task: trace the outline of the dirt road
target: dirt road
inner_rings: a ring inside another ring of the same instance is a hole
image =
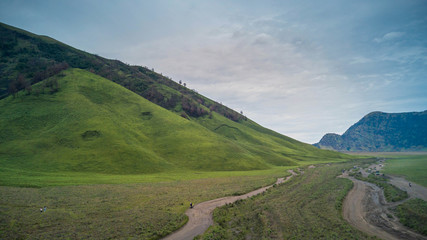
[[[193,209],[188,209],[185,214],[189,217],[187,224],[177,231],[164,238],[164,240],[184,240],[193,239],[194,237],[203,233],[207,230],[209,226],[213,224],[212,211],[217,207],[219,207],[229,203],[232,203],[238,200],[247,198],[261,193],[272,187],[274,185],[270,185],[239,196],[233,196],[220,198],[200,203],[194,206]],[[277,179],[276,184],[280,184],[290,179],[292,176],[297,175],[294,171],[290,170],[288,171],[292,174],[285,179],[281,178]]]
[[[353,181],[354,185],[353,189],[348,194],[343,203],[343,217],[354,227],[370,235],[376,236],[382,239],[427,239],[426,237],[416,233],[402,225],[398,220],[398,218],[388,209],[396,206],[407,200],[394,203],[387,203],[384,196],[383,190],[376,185],[349,177],[347,171],[341,176],[347,178]],[[404,179],[391,176],[391,180],[390,182],[403,190],[408,191],[410,198],[422,196],[427,193],[427,189],[421,186],[413,184],[409,188],[409,182]],[[369,167],[372,168],[380,169],[382,166],[377,165]]]
[[[411,198],[419,198],[425,200],[423,201],[427,201],[427,188],[423,186],[411,182],[411,186],[409,186],[409,181],[403,178],[389,175],[390,179],[389,182],[402,190],[406,191],[408,193]]]

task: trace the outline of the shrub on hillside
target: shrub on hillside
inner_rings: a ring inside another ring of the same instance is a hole
[[[185,96],[182,99],[182,108],[185,112],[187,114],[190,116],[195,117],[199,117],[207,115],[208,113],[206,110],[201,107],[199,107],[197,103],[191,99]]]

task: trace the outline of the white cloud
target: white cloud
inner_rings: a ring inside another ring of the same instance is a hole
[[[405,32],[390,32],[388,33],[387,33],[381,37],[380,38],[376,38],[372,41],[379,43],[383,43],[382,42],[388,41],[399,38],[405,35]]]
[[[364,64],[372,62],[372,59],[362,56],[356,56],[351,58],[350,64]]]
[[[121,50],[122,58],[134,64],[145,65],[172,78],[176,81],[182,80],[191,88],[238,111],[242,110],[245,115],[264,126],[304,142],[315,143],[326,133],[333,132],[340,134],[366,114],[376,110],[393,112],[393,105],[401,102],[390,101],[390,96],[394,96],[401,90],[402,96],[410,94],[411,89],[404,85],[399,85],[408,69],[396,67],[392,64],[410,63],[421,59],[426,49],[418,46],[403,48],[399,45],[373,44],[369,37],[362,46],[359,39],[342,36],[337,41],[333,36],[341,31],[332,32],[331,29],[310,29],[309,25],[296,21],[288,21],[282,17],[267,16],[259,18],[241,17],[230,22],[225,21],[214,28],[208,28],[190,35],[177,35],[149,42],[144,41],[137,45],[129,46],[126,51]],[[372,40],[377,43],[390,42],[410,35],[403,32],[390,32]],[[320,22],[316,26],[323,26]]]
[[[346,92],[336,89],[349,80],[344,76],[332,72],[328,61],[321,58],[313,45],[306,38],[299,42],[285,41],[257,29],[246,29],[241,26],[216,31],[222,33],[191,40],[186,42],[179,39],[171,39],[166,42],[160,42],[148,44],[144,43],[135,48],[130,49],[127,53],[127,59],[133,55],[133,62],[140,63],[145,63],[166,75],[170,76],[177,81],[182,80],[191,88],[238,111],[242,110],[248,117],[265,126],[303,141],[310,142],[317,142],[321,136],[313,137],[314,126],[306,127],[313,124],[320,125],[319,120],[313,119],[314,113],[321,114],[334,114],[320,112],[316,110],[335,103],[336,99],[352,99],[352,96],[345,96]],[[327,122],[323,125],[337,126],[335,123]],[[307,54],[307,48],[314,50]],[[306,138],[299,138],[305,134]],[[309,46],[304,46],[307,41]]]

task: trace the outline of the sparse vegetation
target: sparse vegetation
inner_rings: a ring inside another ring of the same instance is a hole
[[[369,182],[373,183],[382,188],[383,188],[385,197],[388,202],[395,202],[403,200],[407,198],[408,198],[408,196],[407,192],[400,189],[395,186],[390,184],[387,182],[387,178],[381,175],[370,174],[367,178],[362,177],[362,176],[358,173],[354,175],[355,178],[360,180]]]

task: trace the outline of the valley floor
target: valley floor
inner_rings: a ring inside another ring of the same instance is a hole
[[[289,168],[251,176],[245,176],[240,173],[235,176],[222,176],[218,174],[214,177],[192,179],[188,177],[165,182],[160,181],[140,183],[102,184],[78,186],[64,186],[33,188],[12,187],[0,186],[0,239],[104,239],[108,238],[121,239],[159,239],[175,231],[185,224],[188,220],[184,213],[192,202],[196,204],[195,210],[201,208],[210,215],[211,211],[203,202],[228,196],[220,205],[227,204],[213,211],[213,226],[196,239],[374,239],[373,235],[387,239],[392,239],[397,236],[424,239],[424,236],[408,233],[406,228],[399,224],[404,236],[384,229],[382,219],[390,218],[391,224],[398,224],[396,215],[387,209],[400,203],[385,203],[381,189],[372,184],[353,179],[337,178],[344,169],[349,169],[356,165],[370,166],[374,160],[358,160],[354,161],[299,167],[299,174],[285,183],[269,189],[266,193],[240,200],[239,196],[273,183],[275,178],[287,175]],[[390,181],[408,192],[411,197],[424,196],[426,192],[422,186],[413,183],[411,189],[405,179],[393,176]],[[373,234],[364,228],[353,227],[352,216],[363,220],[369,227],[385,232],[390,235]],[[45,205],[48,210],[39,212]],[[346,214],[349,209],[353,209],[351,214]]]
[[[239,195],[273,183],[278,175],[274,173],[269,175],[215,177],[169,181],[128,184],[105,184],[74,186],[63,186],[34,188],[12,187],[0,186],[0,239],[140,239],[158,239],[176,230],[186,223],[187,219],[183,213],[188,207],[190,202],[197,203],[224,196]],[[45,212],[39,212],[44,206],[48,207]],[[285,169],[279,176],[286,174]]]
[[[343,202],[339,196],[346,193],[345,182],[341,182],[340,187],[332,185],[339,183],[338,179],[333,179],[334,173],[340,166],[346,169],[359,172],[365,177],[369,176],[367,169],[373,169],[382,171],[383,163],[370,164],[369,161],[361,161],[356,164],[365,165],[365,168],[354,168],[344,164],[319,165],[316,170],[308,169],[306,174],[293,180],[301,184],[297,184],[299,192],[295,192],[292,182],[280,187],[267,195],[248,200],[244,202],[220,208],[214,212],[215,225],[199,238],[204,239],[322,239],[367,239],[371,238],[392,239],[427,239],[427,236],[419,233],[426,233],[426,209],[427,188],[399,177],[387,175],[388,182],[407,192],[410,198],[387,203],[383,189],[372,183],[361,181],[349,176],[347,170],[339,177],[351,180],[353,186]],[[336,199],[336,210],[340,210],[341,202],[343,219],[339,217],[341,211],[335,211],[331,208],[332,204],[331,199]],[[345,220],[361,232],[355,232],[346,226],[341,220]],[[325,221],[331,225],[324,225]],[[307,178],[312,180],[307,182]]]
[[[297,175],[292,169],[287,171],[292,174],[286,178],[278,178],[275,184],[264,187],[242,195],[225,197],[204,202],[200,203],[196,205],[192,208],[187,210],[186,215],[190,218],[186,225],[177,231],[172,234],[168,235],[164,240],[181,240],[192,239],[198,235],[202,234],[213,224],[212,213],[215,208],[241,200],[263,193],[272,187],[276,185],[281,184],[289,180],[292,176]]]
[[[213,214],[215,223],[201,236],[196,239],[372,239],[374,238],[350,226],[341,216],[342,203],[347,193],[353,186],[349,179],[337,178],[343,168],[348,168],[356,162],[347,162],[332,164],[320,164],[315,167],[308,167],[300,168],[300,174],[287,182],[269,190],[267,194],[262,194],[246,200],[233,203],[216,209]]]

